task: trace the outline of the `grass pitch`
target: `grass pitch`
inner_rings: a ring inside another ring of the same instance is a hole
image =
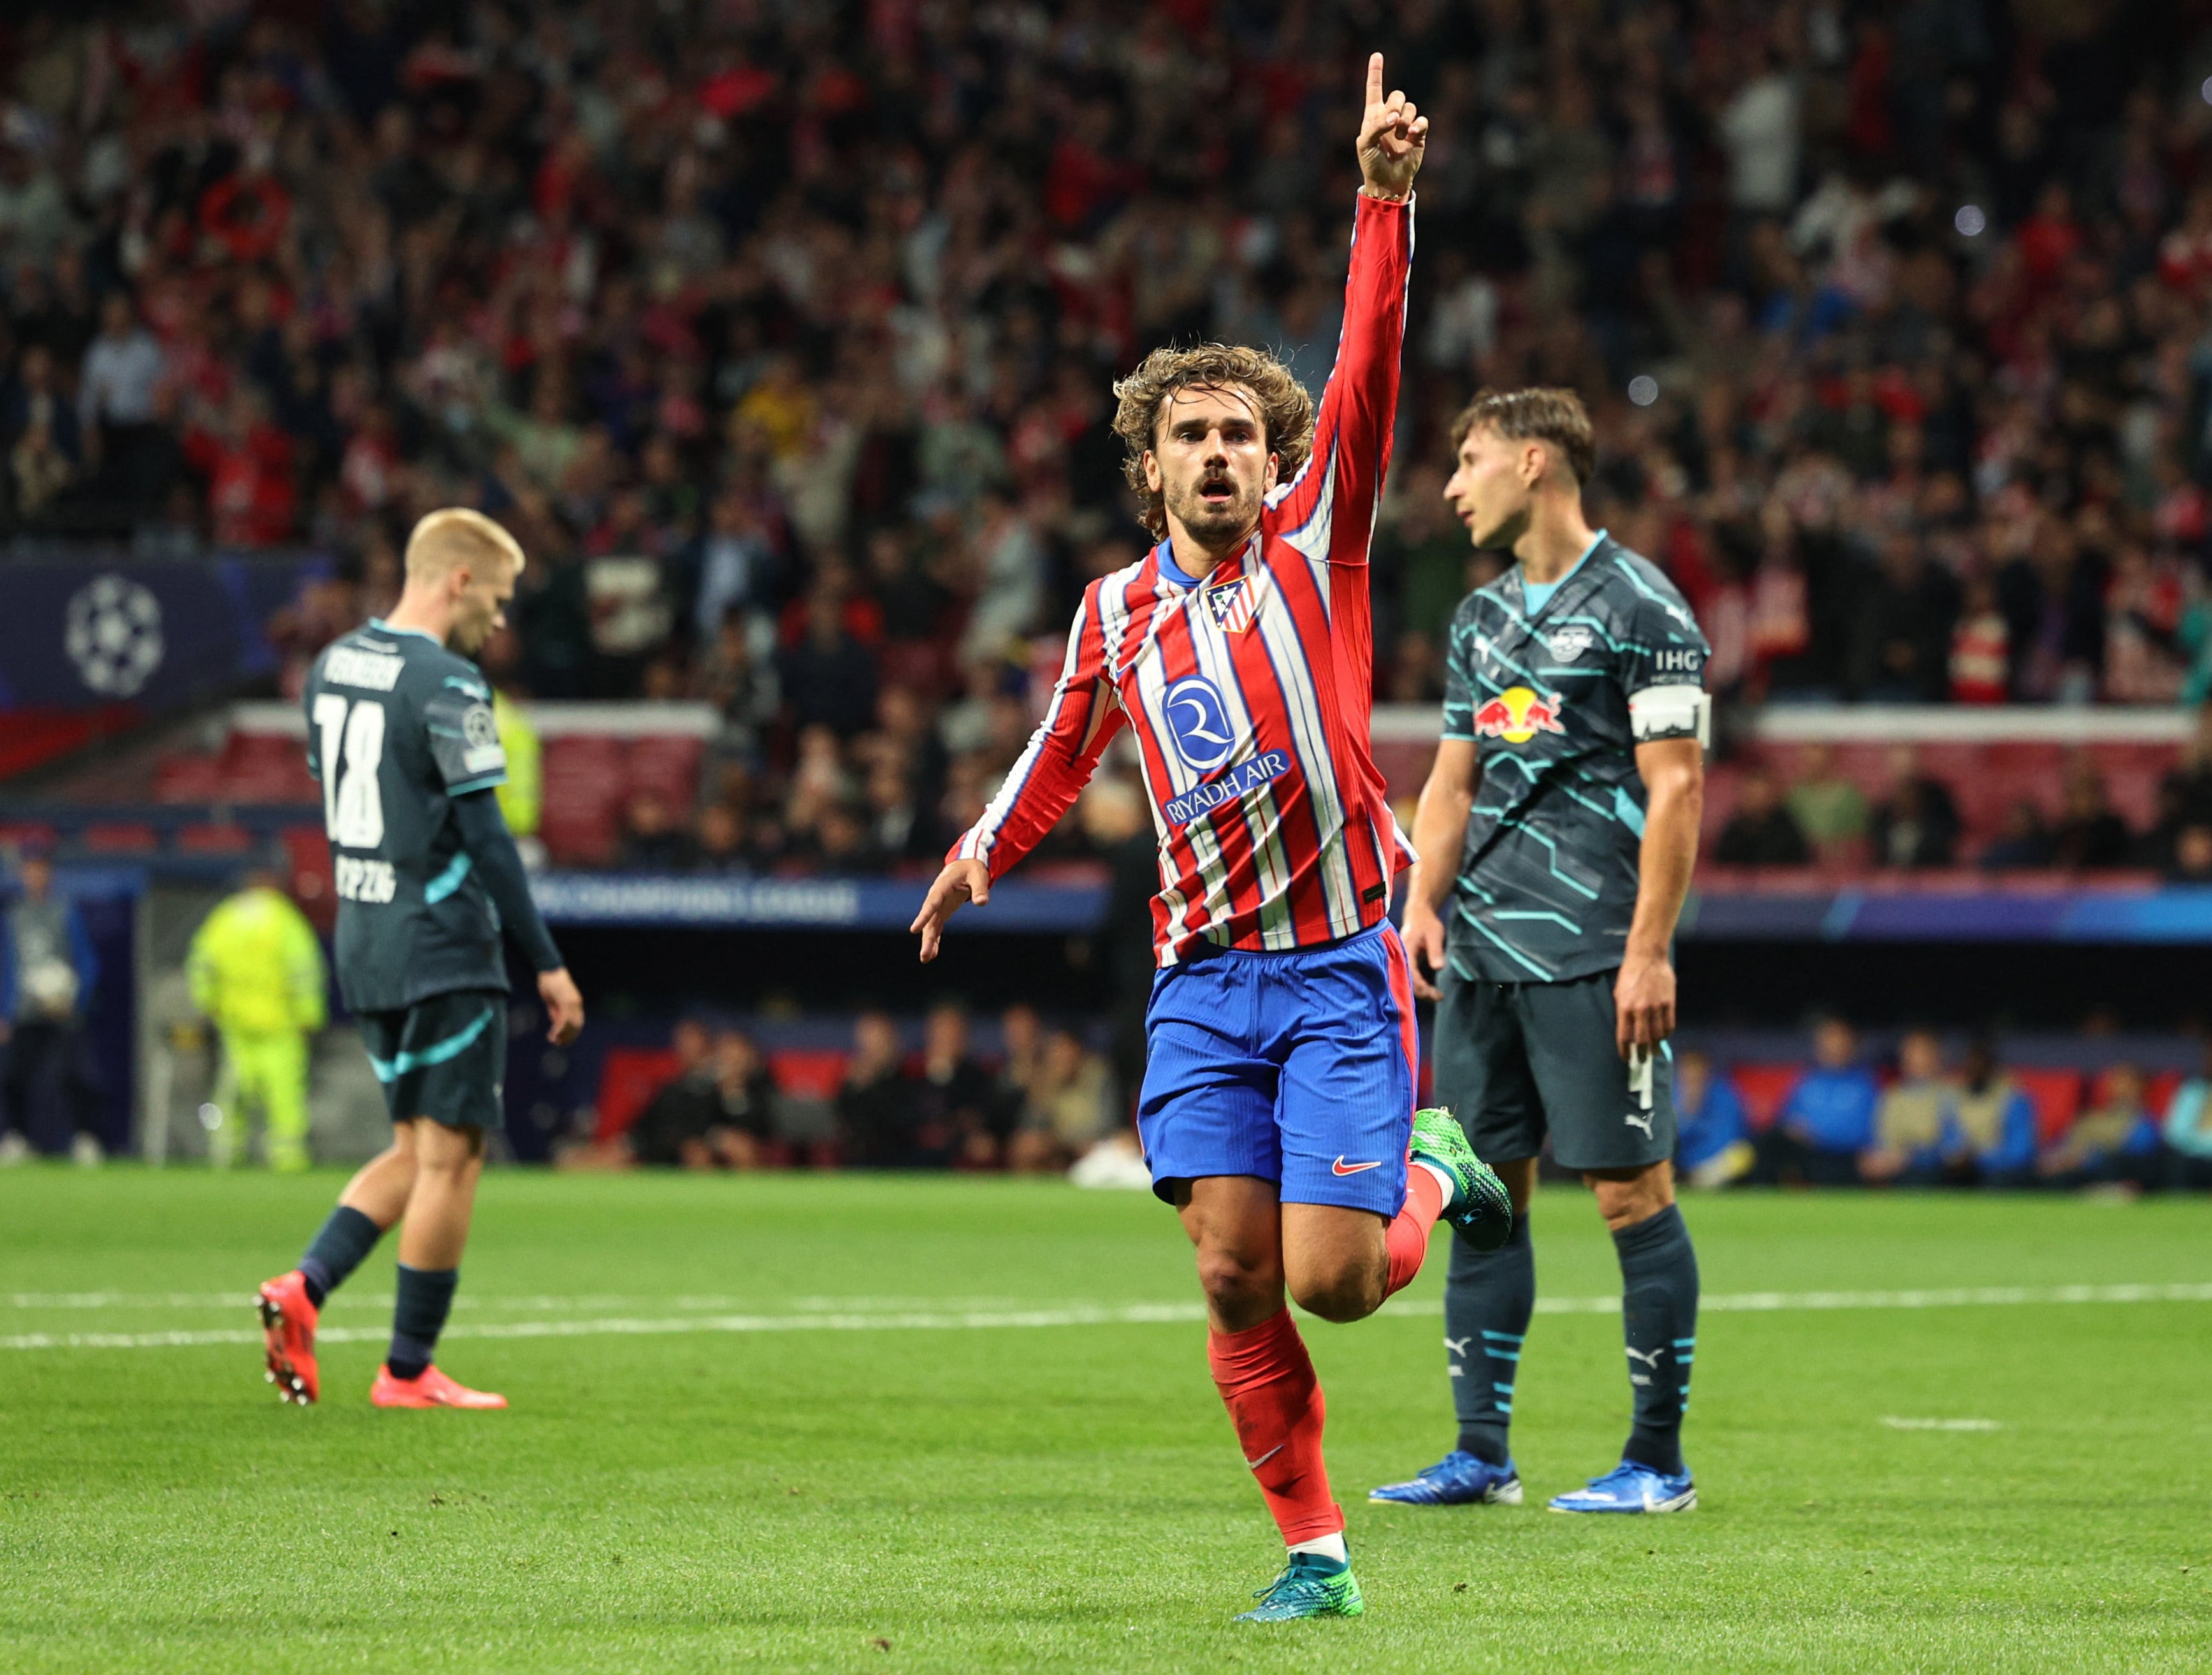
[[[1017,1181],[488,1177],[445,1366],[513,1399],[507,1414],[381,1413],[366,1404],[391,1291],[389,1245],[331,1305],[320,1408],[286,1409],[262,1381],[246,1294],[296,1256],[339,1181],[37,1167],[0,1176],[0,1661],[9,1671],[1312,1670],[2188,1670],[2212,1665],[2211,1236],[2205,1203],[1747,1196],[1690,1203],[1708,1295],[1739,1301],[1704,1319],[1687,1442],[1703,1506],[1672,1519],[1563,1519],[1540,1501],[1612,1464],[1626,1427],[1618,1319],[1593,1310],[1538,1315],[1516,1395],[1526,1508],[1429,1511],[1369,1506],[1365,1488],[1429,1464],[1451,1436],[1437,1318],[1443,1255],[1389,1313],[1353,1327],[1305,1326],[1330,1398],[1329,1458],[1370,1611],[1360,1621],[1231,1626],[1280,1552],[1207,1377],[1187,1250],[1170,1215],[1147,1198]],[[1553,1306],[1617,1290],[1611,1247],[1589,1203],[1559,1192],[1535,1207],[1541,1294]],[[2179,1300],[1803,1306],[1802,1293],[1992,1286],[2046,1299],[2052,1287],[2197,1284]]]

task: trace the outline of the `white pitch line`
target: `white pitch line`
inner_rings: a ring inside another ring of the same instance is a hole
[[[2002,1428],[2001,1422],[1978,1418],[1910,1418],[1885,1415],[1881,1422],[1889,1428],[1912,1431],[1964,1432],[1993,1432]]]
[[[941,1309],[936,1311],[710,1314],[670,1318],[613,1317],[455,1324],[445,1337],[509,1339],[807,1331],[1029,1329],[1085,1325],[1184,1324],[1204,1320],[1204,1306],[1195,1300],[1119,1306],[1063,1305],[999,1311]],[[1701,1300],[1701,1310],[1722,1313],[2212,1301],[2212,1282],[1844,1292],[1723,1294]],[[260,1343],[258,1330],[212,1330],[131,1333],[30,1333],[0,1337],[0,1350],[167,1348]],[[1538,1313],[1618,1313],[1619,1297],[1539,1299]],[[382,1341],[384,1328],[335,1327],[318,1332],[322,1343]],[[1436,1302],[1386,1304],[1386,1314],[1432,1317],[1439,1311]]]

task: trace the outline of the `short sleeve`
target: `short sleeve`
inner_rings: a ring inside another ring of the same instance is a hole
[[[1701,687],[1710,647],[1685,602],[1654,590],[1642,592],[1630,613],[1620,650],[1620,674],[1624,692],[1630,696],[1656,686]]]
[[[1474,726],[1474,691],[1471,653],[1474,635],[1474,614],[1470,606],[1465,604],[1453,619],[1447,642],[1444,676],[1445,681],[1442,735],[1446,740],[1473,740],[1476,737]]]
[[[1629,615],[1620,652],[1620,675],[1628,708],[1632,737],[1638,745],[1681,738],[1711,743],[1711,701],[1702,685],[1710,649],[1692,613],[1678,595],[1669,596],[1631,574],[1639,595]]]
[[[496,787],[507,781],[507,760],[498,734],[489,688],[476,679],[447,674],[424,704],[428,740],[434,762],[448,793],[456,795]]]

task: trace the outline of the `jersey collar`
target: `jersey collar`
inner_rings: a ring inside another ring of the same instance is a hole
[[[1260,539],[1260,532],[1255,530],[1249,541],[1237,555],[1221,561],[1204,578],[1192,577],[1174,561],[1171,538],[1164,538],[1155,548],[1154,552],[1158,575],[1171,583],[1186,589],[1196,589],[1211,586],[1223,578],[1223,570],[1232,565],[1240,565],[1250,557],[1254,546]]]
[[[1539,618],[1549,613],[1564,594],[1594,575],[1589,560],[1610,542],[1609,532],[1602,528],[1595,533],[1592,541],[1569,571],[1553,586],[1540,608],[1529,609],[1527,601],[1527,582],[1516,563],[1513,574],[1521,594],[1521,603],[1523,617],[1532,624]]]
[[[443,645],[436,638],[423,630],[392,625],[380,618],[372,616],[365,625],[371,630],[391,635],[409,635],[423,638],[434,645]]]

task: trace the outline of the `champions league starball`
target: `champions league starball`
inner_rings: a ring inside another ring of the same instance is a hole
[[[73,594],[65,610],[64,649],[88,688],[107,697],[126,698],[136,695],[161,663],[165,650],[160,604],[149,589],[119,576],[108,574],[88,583]]]

